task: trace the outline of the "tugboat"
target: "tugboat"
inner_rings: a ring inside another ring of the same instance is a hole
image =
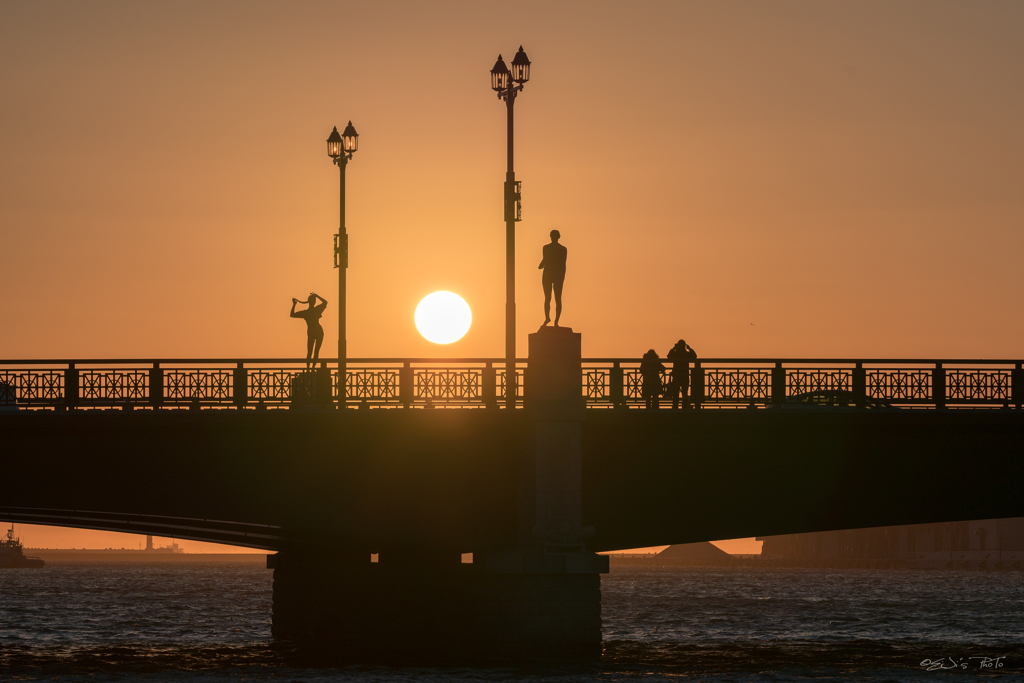
[[[45,563],[42,559],[33,557],[25,557],[20,539],[14,537],[14,524],[8,531],[5,538],[0,538],[0,568],[39,568],[43,567]]]

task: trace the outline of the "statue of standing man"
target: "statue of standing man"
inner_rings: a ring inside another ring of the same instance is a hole
[[[545,313],[545,326],[551,322],[550,309],[552,290],[554,291],[556,310],[554,326],[558,327],[562,306],[561,298],[566,269],[567,250],[565,246],[559,244],[560,234],[558,230],[552,230],[550,234],[551,242],[543,246],[543,257],[538,269],[543,269],[542,282],[545,295],[544,309]]]

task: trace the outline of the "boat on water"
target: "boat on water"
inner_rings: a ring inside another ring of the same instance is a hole
[[[11,528],[6,532],[6,536],[0,539],[0,568],[40,568],[46,564],[42,559],[34,557],[25,557],[22,545],[19,538],[14,538],[14,525],[12,524]]]

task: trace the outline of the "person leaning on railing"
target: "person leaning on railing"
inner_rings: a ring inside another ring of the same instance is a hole
[[[645,407],[649,409],[659,409],[658,399],[662,392],[661,376],[666,367],[660,362],[657,352],[651,348],[642,358],[640,366],[640,371],[642,379],[642,394],[645,400]]]
[[[689,393],[689,363],[696,360],[698,354],[681,338],[667,354],[667,360],[672,362],[671,380],[666,388],[666,398],[671,397],[673,410],[679,408],[681,393],[683,408],[690,408]]]

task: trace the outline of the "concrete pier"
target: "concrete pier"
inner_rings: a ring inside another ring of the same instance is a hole
[[[600,656],[600,587],[597,573],[579,574],[491,573],[471,564],[443,566],[432,563],[369,563],[336,562],[278,554],[274,559],[273,636],[306,649],[323,652],[344,661],[450,663],[548,658],[563,659],[595,658]]]
[[[463,564],[454,549],[381,549],[379,562],[371,563],[369,555],[282,552],[267,559],[274,571],[273,636],[353,661],[448,661],[548,659],[597,659],[601,654],[600,573],[608,571],[608,558],[587,550],[585,540],[594,530],[583,525],[581,473],[582,453],[581,426],[585,416],[581,384],[581,336],[566,328],[544,328],[531,336],[525,391],[526,408],[534,438],[519,462],[518,545],[495,552],[475,552],[473,564]]]

